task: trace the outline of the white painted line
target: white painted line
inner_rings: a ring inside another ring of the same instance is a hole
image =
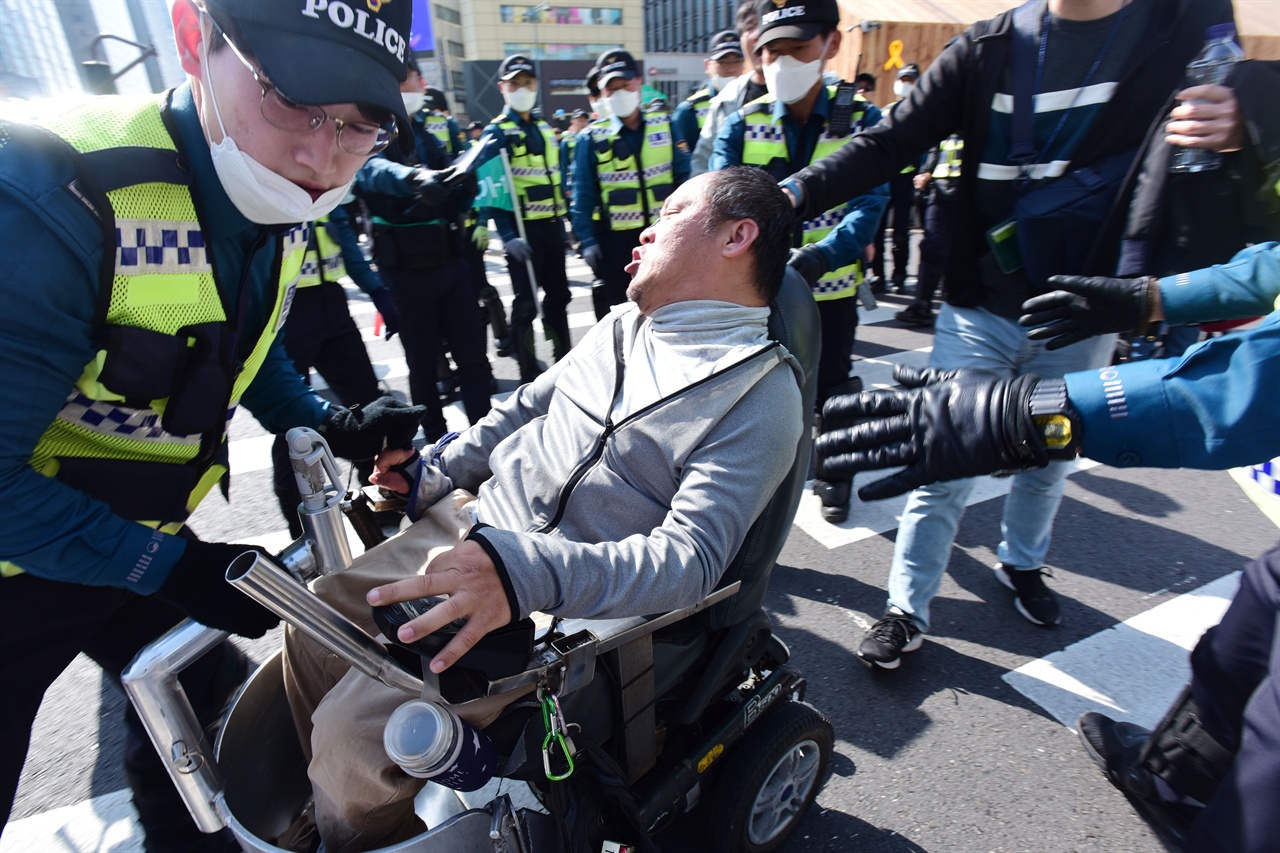
[[[0,853],[87,853],[100,851],[114,853],[142,853],[143,839],[129,790],[120,790],[72,805],[8,823],[0,837]]]
[[[1205,630],[1219,622],[1239,585],[1239,571],[1164,603],[1046,657],[1028,663],[1002,677],[1008,684],[1041,706],[1065,726],[1073,727],[1079,714],[1095,709],[1117,719],[1129,720],[1149,728],[1159,722],[1171,702],[1190,678],[1188,654]]]

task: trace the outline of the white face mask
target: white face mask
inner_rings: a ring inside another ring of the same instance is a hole
[[[598,97],[594,103],[593,108],[597,115],[601,119],[607,119],[611,117],[607,100],[603,97]]]
[[[422,92],[402,92],[401,95],[406,110],[410,117],[417,113],[423,107],[425,100],[425,94]]]
[[[913,89],[915,84],[911,81],[899,80],[894,82],[894,93],[897,98],[904,99],[910,94]]]
[[[711,76],[710,81],[711,85],[716,93],[722,92],[736,77]]]
[[[267,225],[279,225],[309,222],[327,215],[341,203],[354,182],[354,175],[345,185],[328,190],[313,201],[310,193],[263,165],[241,150],[227,133],[221,119],[209,71],[206,37],[201,44],[202,64],[205,70],[210,99],[223,137],[221,142],[209,146],[214,169],[225,192],[242,215],[252,222]]]
[[[791,56],[781,56],[773,62],[765,65],[763,70],[768,91],[785,104],[792,104],[804,98],[821,79],[824,60],[830,41],[830,36],[824,43],[820,58],[808,63],[803,63]]]
[[[527,113],[531,111],[536,102],[537,96],[537,91],[526,88],[519,88],[513,91],[504,91],[503,96],[506,103],[514,110],[519,113]]]
[[[625,119],[633,114],[638,108],[640,101],[640,93],[630,91],[626,89],[620,89],[601,99],[607,103],[609,113],[620,120]]]

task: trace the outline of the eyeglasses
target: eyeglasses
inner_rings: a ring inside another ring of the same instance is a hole
[[[338,145],[344,152],[358,156],[367,156],[385,150],[397,136],[394,116],[390,117],[381,125],[370,122],[342,120],[329,115],[319,106],[298,104],[288,99],[271,83],[263,78],[261,72],[250,62],[216,22],[214,22],[234,54],[251,73],[262,90],[260,111],[264,119],[275,128],[300,135],[314,133],[330,120],[334,124]]]

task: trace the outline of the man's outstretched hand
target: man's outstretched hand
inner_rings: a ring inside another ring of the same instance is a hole
[[[1030,375],[1006,379],[985,371],[958,371],[922,370],[898,365],[893,374],[904,388],[831,397],[823,408],[823,434],[815,441],[821,467],[830,475],[851,477],[858,472],[905,465],[906,469],[858,489],[861,500],[876,500],[898,495],[929,483],[1042,467],[1050,460],[1030,411],[1030,396],[1039,378]]]
[[[1125,278],[1052,276],[1048,284],[1056,290],[1027,299],[1022,306],[1023,314],[1019,319],[1020,325],[1031,328],[1027,335],[1032,340],[1047,340],[1046,350],[1056,350],[1098,335],[1139,330],[1162,315],[1159,286],[1155,278]]]
[[[425,614],[403,625],[398,632],[398,640],[408,643],[425,636],[459,618],[466,619],[466,624],[430,662],[430,670],[438,674],[452,665],[487,633],[511,622],[513,617],[499,573],[485,549],[469,539],[431,560],[423,574],[372,589],[367,595],[368,604],[378,606],[433,596],[447,595],[448,599]]]

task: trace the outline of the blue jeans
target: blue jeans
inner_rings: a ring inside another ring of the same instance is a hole
[[[937,318],[930,366],[942,369],[981,369],[1007,377],[1030,373],[1055,379],[1071,372],[1104,366],[1110,361],[1117,336],[1103,335],[1053,352],[1026,338],[1025,330],[1015,322],[979,308],[959,308],[944,304]],[[902,514],[890,571],[888,603],[910,616],[923,631],[929,627],[929,604],[938,591],[949,557],[958,525],[975,480],[966,478],[917,488],[909,497]],[[1071,467],[1067,462],[1054,462],[1045,468],[1014,475],[1004,508],[998,557],[1002,563],[1024,569],[1040,568],[1049,546],[1052,526]]]

